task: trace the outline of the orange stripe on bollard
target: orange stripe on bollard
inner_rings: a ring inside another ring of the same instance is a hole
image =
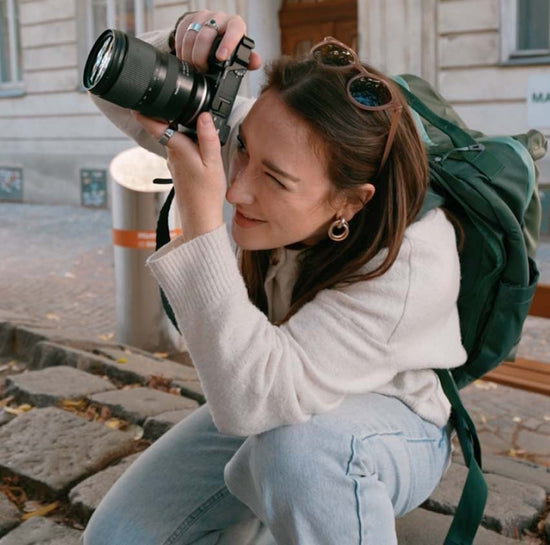
[[[156,232],[152,230],[132,230],[112,229],[113,245],[127,248],[148,249],[155,249],[156,241]],[[174,229],[170,231],[170,238],[173,239],[181,234],[181,229]]]

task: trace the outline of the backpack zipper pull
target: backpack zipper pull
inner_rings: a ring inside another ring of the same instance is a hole
[[[467,146],[454,148],[450,150],[442,156],[438,156],[434,157],[434,162],[444,162],[452,153],[457,152],[466,152],[475,151],[479,152],[485,150],[485,146],[481,143],[478,143]]]

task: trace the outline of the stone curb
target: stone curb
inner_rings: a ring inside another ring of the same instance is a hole
[[[79,545],[79,540],[82,532],[54,522],[52,520],[42,517],[34,517],[22,523],[18,528],[17,528],[0,540],[0,545]]]
[[[101,392],[116,390],[116,387],[107,380],[68,366],[57,366],[38,371],[32,371],[6,378],[4,394],[8,396],[12,395],[18,403],[28,403],[37,407],[46,407],[57,403],[63,400],[70,400],[82,398]]]

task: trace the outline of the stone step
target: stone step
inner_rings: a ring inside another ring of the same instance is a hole
[[[0,545],[79,545],[79,540],[82,532],[54,522],[52,520],[42,517],[33,517],[23,523],[0,540]]]
[[[504,476],[515,480],[540,486],[545,489],[546,493],[550,495],[550,467],[546,467],[529,461],[507,456],[501,456],[490,454],[482,454],[483,472]],[[453,463],[457,463],[464,465],[463,455],[459,452],[453,453]]]
[[[205,402],[196,370],[192,366],[134,352],[129,348],[125,350],[109,347],[97,348],[92,352],[49,342],[40,342],[36,346],[29,364],[31,369],[42,369],[48,367],[62,365],[74,367],[88,372],[101,374],[125,384],[139,383],[145,386],[153,376],[162,376],[173,381],[174,386],[179,387],[185,396],[195,399],[200,403]]]
[[[17,417],[0,428],[0,475],[16,475],[20,477],[22,486],[41,497],[48,498],[57,498],[81,480],[101,470],[115,461],[136,451],[136,445],[131,435],[120,431],[111,429],[102,424],[88,421],[64,410],[51,407],[34,409]]]
[[[83,523],[87,522],[103,498],[112,486],[142,453],[137,453],[123,459],[115,465],[109,467],[84,480],[74,487],[69,493],[69,497],[74,515],[78,517]]]
[[[185,409],[181,410],[171,411],[147,418],[143,426],[144,432],[144,438],[151,441],[154,441],[164,434],[176,424],[191,414],[196,409]]]
[[[416,509],[396,521],[396,527],[399,545],[443,545],[445,537],[452,521],[452,517],[428,511],[424,509]],[[521,545],[521,541],[509,538],[481,527],[478,530],[474,541],[475,545]]]
[[[13,396],[18,403],[28,403],[37,407],[44,407],[53,405],[65,399],[74,399],[83,398],[92,394],[109,391],[116,390],[114,385],[105,379],[68,366],[58,366],[36,371],[32,371],[7,377],[5,387],[4,395]]]
[[[534,529],[546,507],[546,492],[542,487],[535,485],[514,480],[496,474],[485,474],[485,478],[487,482],[489,492],[482,523],[484,527],[509,537],[520,535],[523,530]],[[467,476],[467,467],[453,463],[437,488],[431,496],[423,505],[426,509],[444,514],[454,514]]]
[[[113,416],[123,419],[136,424],[143,424],[147,418],[161,414],[170,411],[187,409],[193,410],[199,407],[198,402],[178,395],[168,393],[150,388],[138,387],[95,394],[88,397],[90,401],[109,408]]]
[[[4,494],[0,492],[0,538],[20,523],[20,514],[19,510]]]

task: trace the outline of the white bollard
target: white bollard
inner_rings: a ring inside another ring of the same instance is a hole
[[[146,260],[155,250],[155,236],[157,220],[162,206],[172,186],[152,184],[154,178],[171,178],[164,159],[140,147],[135,147],[119,153],[111,162],[109,170],[112,192],[112,216],[114,255],[117,341],[152,352],[181,352],[185,350],[183,340],[166,315],[162,305],[158,284],[145,265]],[[181,233],[174,204],[168,220],[172,238]]]

